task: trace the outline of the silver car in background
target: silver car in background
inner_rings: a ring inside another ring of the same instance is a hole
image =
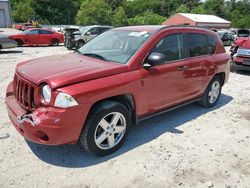
[[[6,49],[13,48],[17,47],[17,45],[16,41],[12,40],[8,38],[8,35],[0,34],[0,52],[2,49]]]
[[[114,27],[108,26],[92,25],[94,26],[90,26],[80,27],[79,31],[79,35],[75,35],[75,36],[74,40],[76,45],[76,49],[78,49],[80,48],[86,43],[90,40],[104,32],[109,30],[113,28]]]

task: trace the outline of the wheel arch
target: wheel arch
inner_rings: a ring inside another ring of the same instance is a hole
[[[215,74],[213,78],[215,77],[219,77],[222,83],[222,87],[224,85],[225,81],[225,76],[226,76],[225,72],[222,72]]]
[[[20,41],[24,42],[24,40],[20,38],[14,38],[15,41]]]
[[[80,39],[76,42],[82,42],[86,43],[87,42],[83,39]]]
[[[137,121],[136,111],[136,107],[134,97],[132,94],[121,94],[123,95],[119,95],[110,97],[96,101],[91,107],[87,116],[88,117],[91,112],[97,105],[105,101],[112,101],[117,102],[122,104],[127,108],[129,112],[131,117],[131,121],[133,125],[135,125]]]
[[[14,39],[17,43],[19,42],[17,41],[22,42],[22,44],[25,44],[24,40],[20,38],[14,38]]]

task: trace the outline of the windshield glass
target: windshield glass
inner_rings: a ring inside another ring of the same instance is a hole
[[[104,33],[95,38],[87,43],[81,48],[78,50],[81,54],[103,59],[103,60],[115,62],[123,64],[126,64],[129,60],[142,45],[144,42],[148,40],[151,35],[151,34],[145,31],[141,32],[121,31],[117,30],[115,31],[111,30]]]
[[[89,30],[91,28],[89,27],[80,27],[80,29],[79,30],[81,34],[83,34]]]

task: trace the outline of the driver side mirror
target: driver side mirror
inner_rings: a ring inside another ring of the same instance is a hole
[[[143,66],[145,69],[149,69],[152,65],[153,66],[165,63],[166,59],[167,60],[165,55],[161,53],[155,52],[154,52],[150,54],[147,58]]]
[[[89,31],[85,34],[87,35],[91,35],[91,32]]]

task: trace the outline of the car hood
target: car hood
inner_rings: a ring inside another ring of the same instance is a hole
[[[66,55],[56,55],[43,58],[36,59],[24,62],[17,65],[16,69],[16,73],[27,80],[37,85],[44,83],[48,83],[52,89],[58,88],[67,85],[81,82],[95,79],[125,72],[127,71],[127,66],[122,64],[118,64],[97,59],[81,55],[77,53],[71,53]]]

